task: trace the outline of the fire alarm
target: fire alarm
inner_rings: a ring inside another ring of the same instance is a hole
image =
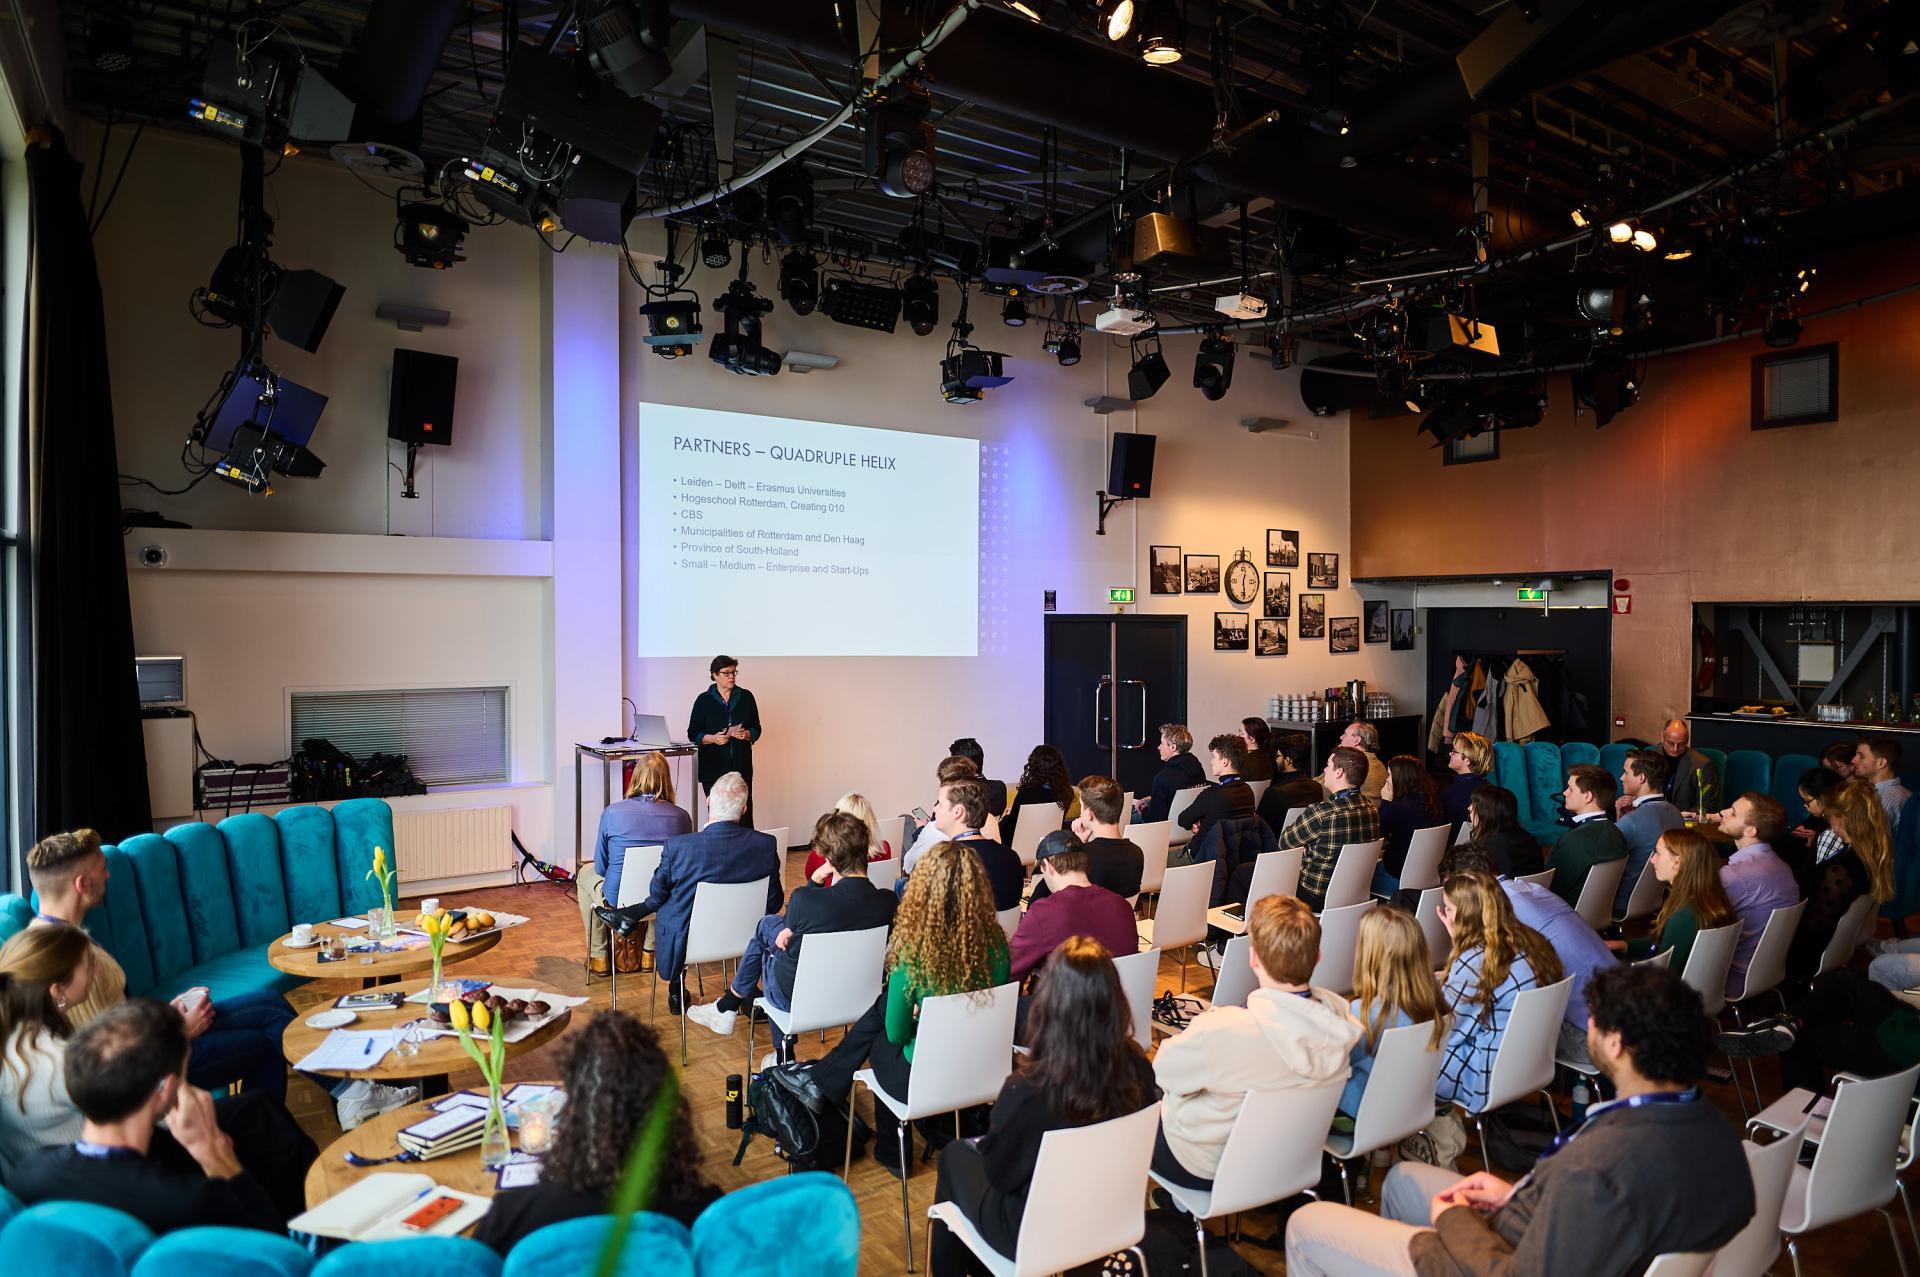
[[[1615,593],[1624,593],[1630,591],[1630,581],[1625,578],[1615,578],[1612,583],[1612,588]]]

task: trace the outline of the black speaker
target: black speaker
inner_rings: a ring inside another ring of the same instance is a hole
[[[1118,432],[1112,435],[1108,495],[1121,498],[1150,498],[1156,435]]]
[[[279,282],[265,316],[275,336],[310,352],[316,352],[344,294],[344,287],[318,271],[304,269],[286,271]]]
[[[389,438],[413,444],[451,445],[458,361],[455,357],[396,347],[393,356],[390,391]]]
[[[619,244],[636,212],[636,190],[634,177],[617,166],[588,156],[582,156],[573,164],[562,188],[559,203],[560,221],[568,232],[579,235],[594,243]]]

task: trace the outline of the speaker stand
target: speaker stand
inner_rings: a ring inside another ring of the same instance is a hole
[[[417,499],[419,495],[415,486],[415,465],[419,444],[409,442],[406,449],[406,461],[403,490],[401,494],[403,499]]]

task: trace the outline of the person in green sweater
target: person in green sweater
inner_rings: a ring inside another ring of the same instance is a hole
[[[1722,886],[1719,877],[1720,858],[1709,839],[1694,829],[1682,827],[1668,831],[1660,836],[1650,862],[1656,877],[1667,886],[1667,894],[1649,935],[1629,942],[1614,940],[1607,945],[1635,962],[1670,948],[1669,969],[1684,974],[1697,933],[1738,922],[1738,916]]]
[[[1606,815],[1614,800],[1617,786],[1612,775],[1599,766],[1582,764],[1570,768],[1562,800],[1575,823],[1549,850],[1548,862],[1555,872],[1550,888],[1571,906],[1577,907],[1589,871],[1596,865],[1628,858],[1627,842]]]
[[[898,1100],[907,1096],[921,1006],[926,998],[959,993],[973,994],[983,1002],[986,992],[1010,981],[1010,952],[1006,936],[997,919],[991,883],[980,859],[964,842],[944,841],[929,848],[909,877],[894,923],[886,960],[887,984],[871,1009],[851,1027],[832,1051],[811,1067],[809,1081],[822,1096],[837,1102],[851,1093],[854,1071],[869,1063],[881,1087]],[[885,1104],[874,1103],[875,1161],[902,1178],[912,1155],[912,1134],[894,1121]]]

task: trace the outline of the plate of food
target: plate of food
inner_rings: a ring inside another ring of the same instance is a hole
[[[470,941],[491,932],[503,929],[504,925],[500,918],[488,910],[477,908],[451,910],[442,907],[435,910],[435,914],[451,919],[452,923],[447,938],[450,943],[460,943]],[[416,925],[425,919],[429,914],[423,913],[416,916]]]

